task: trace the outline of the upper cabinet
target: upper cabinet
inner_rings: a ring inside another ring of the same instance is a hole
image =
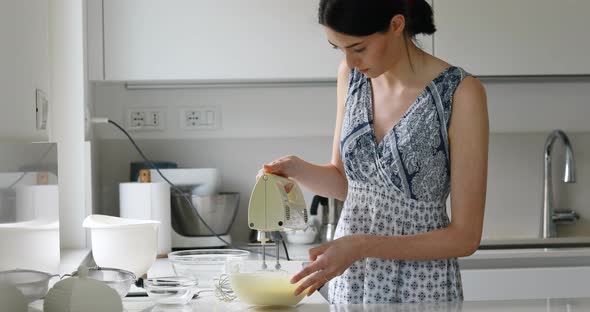
[[[142,81],[149,80],[217,80],[221,79],[238,80],[314,80],[335,79],[339,62],[342,58],[341,53],[333,49],[327,41],[322,27],[317,23],[317,10],[318,0],[178,0],[156,1],[134,0],[103,0],[103,5],[97,5],[95,0],[90,0],[89,7],[90,22],[89,37],[91,65],[91,80],[102,80]],[[102,28],[96,11],[103,9]],[[96,39],[102,35],[104,47],[100,49],[101,40]],[[104,51],[101,60],[100,51]]]
[[[49,1],[43,0],[19,0],[17,1],[0,1],[0,108],[2,112],[0,116],[0,142],[21,142],[48,141],[47,123],[49,111],[49,106],[44,104],[50,95],[49,28]],[[39,105],[37,108],[37,99],[39,99]]]
[[[151,0],[88,0],[88,43],[89,75],[91,80],[134,81],[188,80],[195,81],[309,81],[336,80],[338,63],[344,58],[342,53],[333,49],[326,39],[323,28],[317,21],[318,0]],[[432,36],[419,36],[418,43],[427,51],[432,54]]]
[[[587,22],[587,15],[590,10],[590,1],[581,0],[434,0],[435,21],[438,29],[434,37],[434,52],[436,56],[464,68],[475,75],[484,76],[553,75],[590,75],[590,60],[587,55],[590,50],[590,34]]]

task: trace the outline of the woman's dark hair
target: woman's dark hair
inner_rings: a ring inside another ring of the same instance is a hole
[[[375,33],[388,31],[392,19],[395,15],[400,14],[404,15],[406,22],[405,32],[411,37],[421,34],[433,34],[436,30],[434,23],[432,7],[424,0],[320,0],[318,15],[319,23],[341,33],[354,36],[366,36]]]

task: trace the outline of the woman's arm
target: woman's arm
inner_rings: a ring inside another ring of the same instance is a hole
[[[283,157],[269,164],[264,166],[264,170],[277,174],[292,178],[305,187],[315,193],[327,197],[345,200],[347,192],[347,180],[344,171],[340,153],[340,134],[345,108],[345,103],[348,86],[348,79],[350,70],[345,62],[341,62],[339,69],[337,83],[337,113],[332,150],[332,158],[330,164],[318,165],[307,162],[295,156],[289,156]]]
[[[479,81],[472,77],[468,77],[460,85],[454,94],[453,111],[450,124],[449,135],[451,154],[451,224],[445,228],[421,234],[396,236],[354,235],[344,237],[310,250],[310,260],[315,261],[293,278],[293,283],[308,275],[313,274],[296,290],[296,294],[310,286],[310,294],[328,280],[341,274],[356,261],[365,257],[405,260],[429,260],[468,256],[477,250],[481,239],[487,183],[487,166],[489,130],[485,90]]]

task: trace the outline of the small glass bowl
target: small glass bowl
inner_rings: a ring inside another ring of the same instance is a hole
[[[167,277],[149,278],[144,281],[144,286],[149,297],[159,304],[167,304],[180,305],[187,304],[193,297],[197,289],[198,281],[190,277],[176,276]]]

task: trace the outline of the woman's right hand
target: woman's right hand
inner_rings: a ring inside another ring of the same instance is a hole
[[[285,156],[273,161],[268,164],[264,164],[262,169],[260,169],[257,175],[257,179],[266,173],[270,173],[288,178],[295,178],[302,168],[303,160],[296,156],[291,155]]]

